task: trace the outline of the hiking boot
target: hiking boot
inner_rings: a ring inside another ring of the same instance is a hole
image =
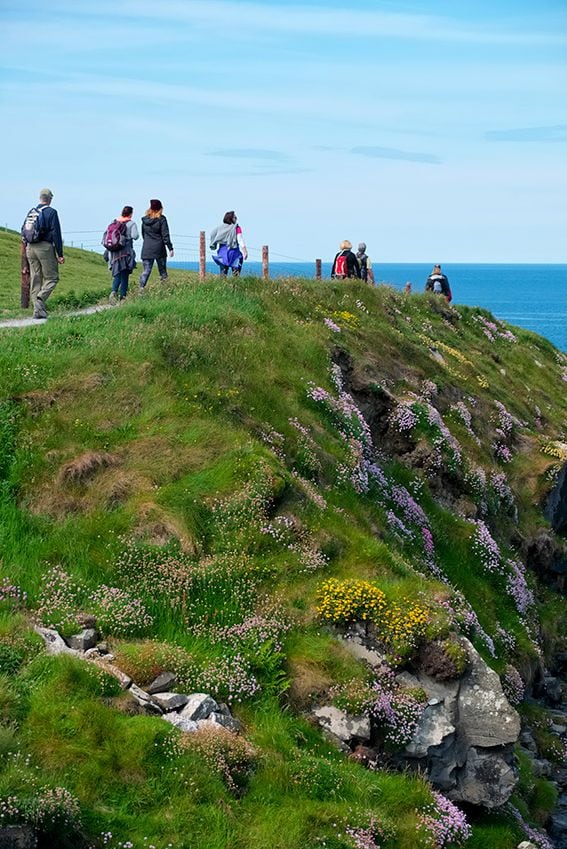
[[[47,312],[44,304],[42,300],[38,297],[35,302],[33,315],[32,318],[35,319],[47,319]]]
[[[169,277],[166,275],[167,276],[160,277],[160,281],[163,282],[164,282],[168,281]]]
[[[117,293],[113,291],[110,293],[109,300],[109,304],[113,306],[117,305],[118,303]]]

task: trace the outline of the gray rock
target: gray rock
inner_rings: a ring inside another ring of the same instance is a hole
[[[518,845],[517,849],[537,849],[539,848],[535,844],[530,841],[523,841]]]
[[[176,683],[176,676],[170,672],[163,672],[150,684],[146,691],[150,694],[153,694],[170,691],[172,686]]]
[[[567,532],[567,463],[565,463],[558,474],[554,485],[547,497],[544,513],[545,517],[549,520],[554,530],[558,534],[563,534]]]
[[[567,834],[567,811],[559,811],[551,814],[550,821],[550,829],[552,833],[561,834]]]
[[[509,798],[517,782],[517,776],[512,764],[514,755],[510,747],[510,752],[486,751],[479,751],[472,747],[468,752],[464,766],[458,776],[456,788],[448,793],[449,798],[459,801],[465,801],[471,804],[491,808],[495,808],[504,804]]]
[[[96,647],[102,655],[108,653],[108,644],[106,641],[102,641],[98,643]]]
[[[523,748],[537,754],[537,745],[531,731],[526,730],[521,732],[520,738],[520,742]]]
[[[361,660],[374,669],[378,668],[384,664],[386,660],[386,656],[376,651],[365,646],[363,641],[359,635],[353,635],[348,637],[342,636],[338,637],[340,643],[349,653],[357,659]]]
[[[552,764],[548,760],[542,759],[532,759],[532,767],[535,777],[539,778],[544,777],[546,778],[551,776],[553,769]]]
[[[129,689],[129,691],[136,702],[140,706],[148,713],[161,716],[163,712],[160,706],[154,702],[151,696],[136,685],[132,684]]]
[[[454,736],[456,730],[451,720],[450,714],[443,702],[436,700],[430,700],[436,703],[427,705],[423,714],[417,731],[413,738],[405,749],[405,753],[411,757],[423,758],[427,757],[431,749],[439,746],[450,737]]]
[[[520,718],[504,696],[498,675],[486,665],[469,641],[462,637],[460,643],[467,651],[470,661],[465,674],[461,680],[440,682],[420,672],[415,677],[402,672],[396,679],[401,686],[421,687],[427,695],[428,702],[418,725],[416,733],[404,751],[404,756],[414,764],[419,761],[431,782],[454,800],[493,808],[507,800],[517,779],[514,766],[513,745],[520,733]],[[524,742],[535,749],[530,754],[533,758],[537,752],[532,735],[525,731]]]
[[[211,722],[224,727],[233,732],[238,733],[241,731],[241,725],[240,721],[233,717],[222,713],[213,711],[209,715],[206,720],[199,720],[199,724],[202,722]]]
[[[34,629],[44,640],[46,647],[46,651],[48,655],[69,654],[79,656],[79,652],[69,647],[57,631],[53,629],[45,628],[37,625]]]
[[[175,712],[171,712],[163,715],[163,719],[175,726],[181,731],[188,733],[194,732],[198,730],[198,723],[183,716]]]
[[[75,650],[83,652],[96,646],[96,631],[91,628],[86,628],[79,633],[73,635],[67,639],[68,646]]]
[[[8,826],[0,827],[0,849],[36,849],[37,845],[37,836],[35,831],[31,826],[19,825],[10,825]]]
[[[226,716],[232,716],[230,709],[227,704],[223,703],[222,703],[218,705],[218,707],[217,712],[222,714]]]
[[[500,679],[496,672],[488,667],[468,640],[464,640],[470,659],[468,671],[461,681],[458,698],[459,735],[465,739],[469,746],[494,747],[516,742],[520,733],[520,717],[507,700],[502,690]]]
[[[187,701],[185,705],[180,712],[183,717],[195,721],[207,718],[211,712],[218,711],[219,706],[215,700],[209,695],[201,693],[193,693],[188,696]]]
[[[343,711],[330,705],[317,708],[313,712],[319,723],[332,737],[337,739],[342,743],[350,745],[356,742],[360,742],[364,743],[370,740],[371,734],[370,721],[368,717],[350,715]]]
[[[159,692],[152,694],[151,701],[159,705],[160,708],[166,713],[178,710],[186,705],[188,701],[188,695],[166,692]]]
[[[125,690],[129,688],[132,684],[132,679],[117,667],[108,661],[108,655],[103,656],[93,656],[91,659],[95,664],[118,680],[121,687]]]

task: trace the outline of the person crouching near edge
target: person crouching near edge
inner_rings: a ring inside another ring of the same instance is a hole
[[[142,220],[142,226],[141,230],[143,242],[142,246],[141,257],[143,264],[143,270],[139,284],[140,290],[144,289],[150,276],[154,263],[156,261],[161,282],[168,280],[167,267],[167,250],[170,258],[174,256],[174,249],[171,241],[167,219],[163,213],[163,207],[161,201],[157,199],[150,199],[150,206]]]
[[[449,304],[452,299],[452,294],[448,279],[446,275],[442,273],[440,264],[435,264],[431,273],[427,279],[425,286],[425,291],[443,295],[446,299]]]
[[[345,240],[341,242],[339,251],[335,256],[331,272],[331,278],[335,279],[356,278],[361,279],[361,271],[358,259],[352,251],[352,245],[350,241]]]
[[[212,258],[219,267],[220,275],[227,276],[230,268],[233,276],[239,276],[242,268],[243,262],[248,259],[248,253],[242,230],[237,221],[237,217],[234,211],[227,211],[224,216],[222,223],[211,231],[209,242],[211,251],[216,251]]]
[[[136,223],[132,221],[133,207],[128,205],[123,207],[121,214],[109,227],[123,225],[123,243],[118,249],[113,251],[106,249],[104,253],[104,258],[108,263],[113,279],[109,302],[113,305],[125,298],[128,291],[129,277],[136,267],[136,260],[133,241],[138,239],[139,235]],[[103,245],[107,241],[108,228],[103,236]]]
[[[30,292],[34,310],[33,319],[47,319],[46,302],[59,280],[58,265],[64,263],[62,234],[57,211],[50,206],[54,193],[49,189],[42,189],[39,194],[39,204],[28,212],[21,229],[22,239],[25,245],[26,254],[30,267]]]
[[[362,242],[358,244],[356,256],[360,266],[361,276],[362,280],[371,284],[371,285],[375,285],[375,279],[371,261],[366,252],[366,243]]]

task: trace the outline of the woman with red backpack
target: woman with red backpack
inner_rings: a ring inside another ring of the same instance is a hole
[[[334,259],[331,274],[331,278],[335,279],[356,278],[361,279],[361,270],[359,262],[356,256],[352,251],[352,245],[350,241],[345,240],[340,243],[340,249]]]

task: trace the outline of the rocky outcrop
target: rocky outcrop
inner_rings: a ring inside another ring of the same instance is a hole
[[[520,718],[504,695],[498,675],[485,663],[469,641],[461,637],[461,643],[466,649],[469,659],[468,669],[460,680],[441,683],[420,672],[413,676],[405,675],[404,683],[423,688],[428,697],[428,702],[414,737],[403,753],[405,758],[416,763],[427,772],[431,781],[453,800],[491,808],[501,805],[509,798],[517,781],[513,748],[520,734]]]
[[[551,524],[555,532],[563,535],[567,535],[567,463],[565,463],[561,469],[558,475],[554,486],[547,497],[545,505],[544,514]]]
[[[425,691],[427,702],[413,738],[396,760],[400,767],[411,765],[427,775],[431,782],[452,800],[490,808],[498,807],[508,800],[517,782],[514,747],[520,733],[520,718],[503,693],[499,676],[485,663],[468,639],[460,638],[460,644],[468,656],[467,670],[459,680],[440,681],[422,672],[397,674],[397,683],[404,688]],[[313,715],[328,737],[341,749],[352,752],[367,744],[376,745],[380,737],[380,728],[365,716],[352,716],[333,706],[325,705],[313,710]],[[379,665],[379,654],[363,647],[361,634],[356,634],[349,640],[343,642],[352,652],[375,668]]]
[[[104,643],[93,646],[96,635],[96,624],[93,620],[93,629],[87,629],[65,641],[56,630],[37,626],[34,630],[44,638],[47,654],[70,654],[87,662],[93,663],[114,677],[131,698],[134,712],[141,712],[159,717],[186,733],[194,732],[204,727],[230,730],[235,733],[239,733],[241,729],[240,722],[234,717],[226,704],[219,704],[209,694],[203,693],[182,694],[167,690],[176,682],[176,676],[170,672],[162,672],[145,691],[134,683],[131,678],[112,663],[114,656],[108,652]],[[86,650],[80,646],[89,646]],[[77,648],[70,648],[71,643]]]

